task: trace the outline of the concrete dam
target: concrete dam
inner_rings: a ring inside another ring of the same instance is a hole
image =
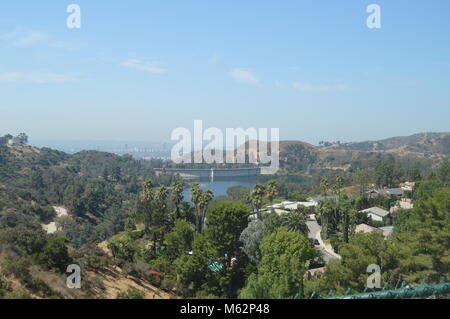
[[[175,174],[179,174],[182,178],[187,180],[206,179],[213,181],[220,178],[253,177],[257,176],[261,174],[261,168],[251,168],[229,169],[165,169],[159,168],[155,170],[157,174],[171,173]]]

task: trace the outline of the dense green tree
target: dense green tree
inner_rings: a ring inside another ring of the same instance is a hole
[[[42,250],[46,243],[47,239],[45,234],[42,229],[33,230],[26,228],[22,225],[17,227],[11,228],[7,228],[0,231],[0,241],[1,245],[6,245],[16,247],[22,249],[27,255],[32,255]]]
[[[263,214],[262,219],[262,220],[264,224],[264,237],[270,234],[276,230],[277,228],[282,227],[283,221],[282,217],[278,214],[274,212],[267,212]]]
[[[164,235],[170,230],[171,222],[168,210],[167,201],[169,194],[169,189],[165,187],[161,187],[155,190],[151,181],[146,181],[143,185],[143,189],[140,195],[140,206],[138,209],[137,219],[144,221],[144,232],[153,240],[153,252],[155,256],[157,253],[158,247],[162,246],[164,241]]]
[[[115,166],[112,171],[112,177],[114,181],[119,182],[122,180],[122,170],[120,166]]]
[[[181,283],[182,283],[186,286],[192,286],[195,291],[202,289],[217,290],[217,277],[208,267],[209,263],[218,259],[219,257],[216,249],[204,234],[196,233],[195,232],[192,244],[192,255],[181,255],[175,262],[175,267],[177,275]]]
[[[258,269],[258,274],[250,276],[245,287],[241,292],[241,298],[287,298],[291,297],[303,290],[303,280],[308,264],[315,255],[314,250],[309,240],[298,233],[290,232],[285,228],[280,228],[263,239],[261,246],[262,259]]]
[[[111,238],[108,242],[108,247],[111,251],[114,258],[119,261],[123,261],[130,262],[134,261],[136,257],[140,254],[140,249],[134,238],[127,233],[119,236]]]
[[[175,226],[172,232],[171,232],[165,236],[166,244],[166,251],[169,258],[173,260],[180,256],[192,250],[192,243],[194,235],[194,230],[192,226],[184,220],[179,219],[175,221]]]
[[[385,248],[385,242],[382,232],[373,232],[368,234],[359,233],[352,237],[349,243],[340,250],[341,261],[336,261],[328,265],[325,274],[325,280],[328,288],[336,290],[341,294],[348,288],[352,288],[356,291],[362,291],[366,284],[368,275],[367,272],[367,267],[372,264],[380,265],[380,267],[385,266],[381,263],[382,253]]]
[[[217,250],[220,256],[228,255],[226,259],[229,264],[231,264],[231,258],[240,255],[242,244],[239,239],[242,232],[248,226],[249,208],[245,205],[241,203],[224,201],[216,204],[210,207],[207,212],[206,219],[207,228],[205,233],[207,237]]]
[[[450,161],[448,160],[446,160],[442,162],[437,171],[436,174],[437,178],[444,184],[441,186],[450,186]]]
[[[407,280],[417,282],[421,279],[437,282],[442,275],[450,279],[450,188],[444,188],[442,189],[435,189],[432,195],[423,198],[419,198],[414,209],[404,214],[399,216],[395,223],[395,232],[393,240],[397,243],[401,243],[402,251],[398,251],[403,255],[402,264],[402,270]]]
[[[420,167],[417,165],[416,165],[412,167],[407,171],[407,179],[410,181],[418,181],[422,179],[422,175]]]
[[[242,186],[234,186],[227,189],[227,195],[231,201],[238,201],[245,202],[246,198],[248,197],[249,191],[246,187]]]
[[[62,237],[55,236],[51,236],[43,248],[36,256],[36,260],[39,265],[46,269],[51,270],[57,270],[63,272],[65,272],[67,268],[72,262],[72,260],[70,256],[66,245],[68,241],[66,238]]]
[[[359,169],[354,173],[353,178],[353,183],[357,186],[358,194],[361,198],[366,196],[366,194],[369,190],[369,187],[371,179],[370,173],[368,170],[364,169]]]
[[[396,160],[394,156],[388,155],[383,159],[378,162],[375,167],[376,184],[380,187],[397,187],[400,182],[402,182],[404,172],[400,164]]]
[[[102,176],[104,180],[105,181],[109,181],[109,172],[106,166],[103,171]]]

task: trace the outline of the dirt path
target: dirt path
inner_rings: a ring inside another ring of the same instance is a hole
[[[50,223],[46,225],[42,225],[43,229],[49,234],[54,234],[57,230],[55,219],[64,216],[68,216],[68,212],[67,209],[61,206],[53,206],[53,208],[55,211],[57,215],[57,217]]]

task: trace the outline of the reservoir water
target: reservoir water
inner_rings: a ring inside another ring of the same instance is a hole
[[[222,180],[218,180],[213,182],[207,181],[197,181],[200,185],[201,189],[206,190],[211,190],[214,194],[215,197],[226,195],[227,191],[230,187],[239,186],[243,186],[249,189],[253,188],[258,182],[257,178],[244,178],[242,179]],[[184,192],[184,196],[185,200],[190,200],[190,189],[186,189]]]

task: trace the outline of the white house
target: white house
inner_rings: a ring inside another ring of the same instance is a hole
[[[298,209],[299,206],[303,206],[308,208],[311,207],[315,207],[319,204],[318,203],[312,200],[311,201],[303,202],[295,202],[285,201],[281,203],[272,205],[271,206],[267,206],[267,210],[271,211],[276,210],[294,210]]]
[[[389,214],[389,211],[383,209],[378,207],[373,207],[361,211],[359,212],[367,214],[367,216],[371,217],[373,221],[384,221]]]

